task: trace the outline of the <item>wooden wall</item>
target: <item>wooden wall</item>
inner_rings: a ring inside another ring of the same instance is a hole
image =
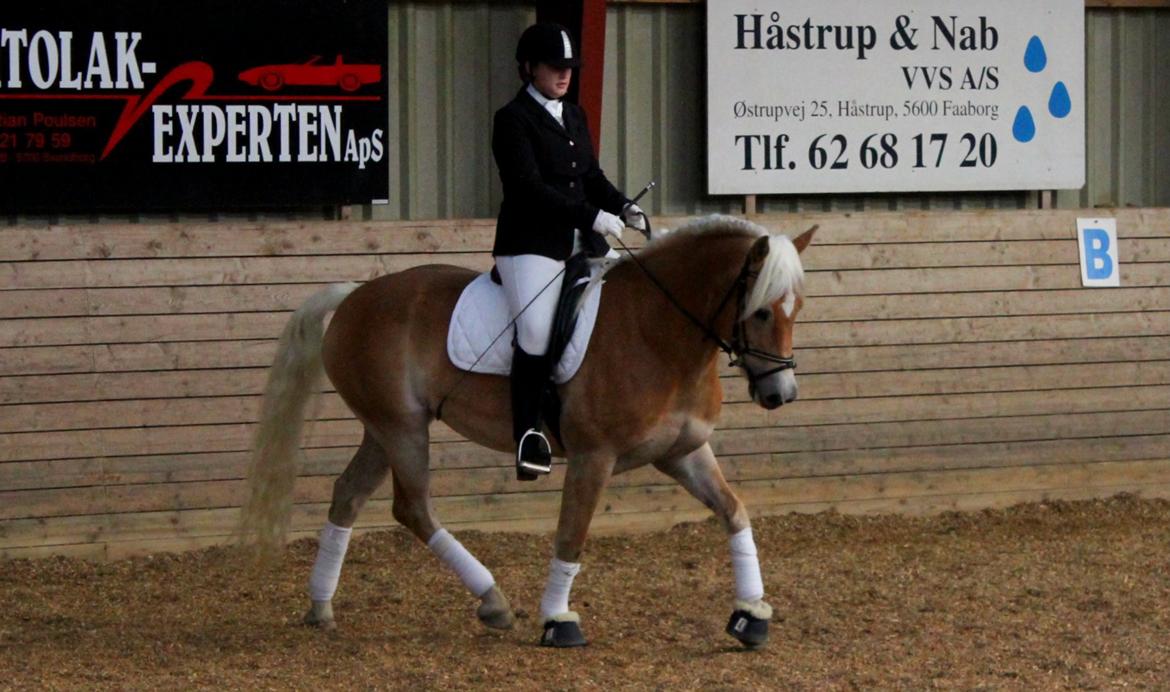
[[[907,212],[760,217],[762,223],[793,234],[819,223],[816,243],[805,254],[809,298],[796,334],[801,400],[770,413],[747,402],[745,381],[725,371],[725,412],[713,442],[727,472],[755,513],[819,510],[920,512],[1000,506],[1048,497],[1083,498],[1125,492],[1170,497],[1170,210],[1117,209],[1123,287],[1087,290],[1079,286],[1074,212]],[[77,555],[103,557],[204,546],[229,541],[240,500],[251,430],[275,338],[291,309],[327,282],[361,279],[435,260],[486,269],[494,222],[476,221],[168,224],[13,227],[0,230],[0,556]],[[547,531],[554,525],[562,472],[533,485],[516,483],[508,456],[479,450],[436,423],[431,451],[438,510],[448,526]],[[360,431],[336,395],[325,396],[321,418],[307,440],[307,464],[296,490],[295,530],[307,536],[323,523],[332,482],[359,441]],[[698,503],[649,469],[614,479],[595,522],[599,530],[634,530],[707,516]],[[387,490],[365,509],[362,527],[391,526]]]

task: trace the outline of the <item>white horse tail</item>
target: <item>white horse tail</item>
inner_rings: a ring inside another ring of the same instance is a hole
[[[240,529],[244,542],[254,544],[262,557],[272,557],[283,546],[287,536],[292,508],[292,493],[301,454],[300,445],[308,402],[320,393],[323,370],[321,358],[325,317],[359,286],[355,283],[334,284],[311,296],[291,316],[280,337],[275,358],[268,375],[247,475],[247,497],[241,511]]]

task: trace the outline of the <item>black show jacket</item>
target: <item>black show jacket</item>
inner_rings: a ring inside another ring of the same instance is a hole
[[[538,254],[562,261],[571,255],[575,229],[579,229],[586,252],[592,256],[603,256],[610,248],[602,236],[591,228],[599,208],[617,215],[628,200],[606,178],[593,152],[584,112],[577,104],[563,102],[564,128],[524,88],[512,101],[496,112],[493,126],[492,149],[503,185],[503,198],[498,218],[493,255]]]

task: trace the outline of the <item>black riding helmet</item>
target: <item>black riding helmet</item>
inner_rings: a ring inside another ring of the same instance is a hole
[[[567,29],[559,24],[548,22],[542,22],[529,27],[521,34],[516,51],[516,60],[521,66],[526,62],[533,64],[543,63],[555,68],[575,68],[580,66],[580,59],[577,47]]]

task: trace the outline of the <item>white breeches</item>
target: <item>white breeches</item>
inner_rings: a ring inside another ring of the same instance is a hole
[[[516,256],[499,256],[494,259],[499,272],[510,314],[514,317],[523,310],[516,322],[516,333],[519,346],[527,353],[535,356],[544,355],[548,350],[552,325],[562,285],[564,262],[539,255],[520,255]]]

